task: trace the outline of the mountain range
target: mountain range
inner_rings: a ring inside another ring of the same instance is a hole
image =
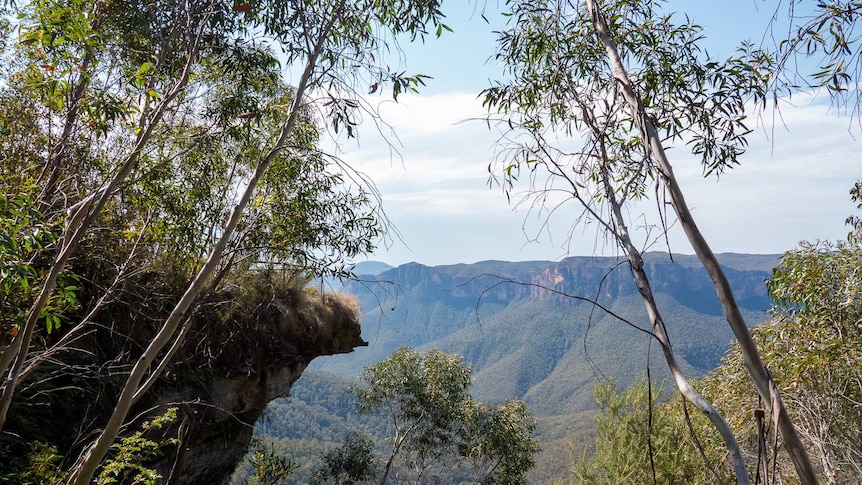
[[[594,410],[592,387],[596,380],[611,378],[624,388],[649,369],[652,380],[668,378],[660,351],[648,338],[649,321],[625,260],[606,257],[573,257],[558,261],[503,262],[497,261],[438,266],[409,263],[393,268],[378,262],[356,265],[357,280],[324,285],[356,296],[362,308],[362,337],[370,344],[349,354],[317,359],[305,373],[325,372],[348,378],[356,378],[364,366],[382,360],[401,345],[424,349],[434,348],[461,355],[473,369],[472,395],[483,402],[497,402],[512,398],[522,398],[539,421],[539,434],[545,446],[534,479],[541,482],[563,472],[573,444],[588,442]],[[733,337],[719,306],[711,280],[694,256],[645,253],[645,265],[681,366],[689,377],[703,376],[719,363]],[[749,325],[765,320],[771,304],[765,284],[781,255],[722,254],[718,255]],[[294,387],[302,393],[303,378]]]
[[[317,360],[311,367],[345,376],[357,376],[364,366],[381,360],[401,345],[422,348],[434,348],[462,355],[474,370],[474,392],[482,399],[496,401],[515,397],[524,398],[535,412],[552,413],[587,409],[593,397],[582,388],[597,377],[609,376],[624,385],[646,369],[649,340],[645,333],[621,321],[583,299],[590,299],[645,330],[649,322],[627,266],[620,259],[600,257],[573,257],[557,262],[536,261],[518,262],[495,261],[430,267],[413,262],[348,282],[340,290],[357,296],[363,310],[362,335],[371,345],[349,354]],[[645,262],[675,349],[684,365],[694,377],[715,368],[733,336],[725,322],[712,283],[694,256],[646,253]],[[751,325],[762,321],[771,303],[764,283],[781,256],[725,254],[719,256],[739,302]],[[655,373],[664,367],[662,360],[650,360]]]

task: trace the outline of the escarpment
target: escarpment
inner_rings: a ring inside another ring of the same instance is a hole
[[[190,334],[184,350],[167,381],[153,396],[158,406],[166,407],[175,402],[184,402],[178,412],[178,433],[183,444],[181,452],[159,464],[165,477],[171,477],[171,483],[186,484],[211,484],[224,483],[244,455],[252,435],[253,425],[271,400],[289,395],[290,388],[315,357],[351,352],[356,346],[368,345],[360,338],[359,309],[353,297],[337,294],[319,294],[294,288],[287,295],[260,303],[256,308],[237,308],[238,315],[250,309],[254,325],[239,318],[228,319],[231,324],[219,328],[203,325]],[[201,342],[218,343],[218,347],[208,347]]]
[[[228,289],[208,295],[191,316],[189,333],[154,386],[131,411],[126,435],[140,429],[143,422],[164,414],[168,408],[177,408],[177,419],[169,427],[143,435],[156,443],[178,437],[181,444],[164,446],[158,459],[144,461],[144,465],[155,469],[171,484],[224,484],[247,450],[255,422],[271,400],[289,395],[290,388],[314,357],[350,352],[356,347],[366,345],[360,335],[358,303],[351,297],[333,293],[325,294],[265,275],[251,275],[241,282],[225,285]],[[101,312],[100,318],[80,339],[33,375],[21,390],[0,443],[0,457],[24,456],[30,443],[37,442],[53,445],[69,465],[107,420],[128,369],[158,329],[164,308],[155,308],[144,298],[137,302],[112,305]]]

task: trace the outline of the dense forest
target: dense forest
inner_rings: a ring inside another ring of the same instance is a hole
[[[367,95],[418,93],[430,76],[401,70],[402,43],[431,41],[449,33],[442,0],[208,0],[199,2],[102,0],[0,0],[0,480],[10,483],[226,483],[243,454],[252,451],[241,481],[281,483],[297,471],[285,449],[251,435],[268,402],[285,395],[313,359],[365,347],[357,298],[308,285],[315,278],[356,279],[351,263],[394,235],[372,180],[330,152],[324,140],[354,138],[361,127],[384,132],[386,124]],[[854,483],[862,473],[862,333],[862,221],[850,214],[845,241],[804,243],[786,253],[768,281],[769,320],[755,327],[747,296],[733,289],[734,274],[711,250],[674,171],[675,154],[685,149],[700,161],[705,177],[717,176],[742,163],[752,133],[751,120],[798,94],[826,96],[859,121],[859,2],[768,1],[783,28],[769,28],[760,44],[746,41],[727,59],[713,59],[700,45],[704,30],[686,15],[673,15],[661,0],[508,0],[499,6],[509,22],[497,34],[495,61],[504,73],[479,95],[487,111],[486,125],[503,131],[487,171],[508,200],[548,214],[563,203],[582,210],[572,225],[593,224],[621,256],[613,269],[597,268],[595,284],[567,290],[551,279],[526,281],[499,274],[485,286],[486,312],[500,311],[519,289],[545,295],[541,308],[522,309],[521,321],[540,310],[559,317],[578,315],[577,326],[601,317],[636,330],[649,349],[631,346],[600,357],[608,362],[636,352],[662,365],[667,389],[633,375],[595,385],[595,447],[570,459],[567,479],[575,483]],[[366,426],[385,441],[347,430],[338,447],[297,446],[295,453],[319,456],[320,466],[307,476],[322,483],[397,482],[525,483],[539,447],[529,404],[558,405],[573,395],[533,386],[555,370],[537,360],[529,367],[480,355],[481,333],[465,336],[451,352],[401,347],[366,364],[354,392]],[[707,275],[696,292],[669,297],[643,249],[662,238],[638,241],[637,230],[647,219],[657,235],[678,223],[696,255],[690,261]],[[678,302],[713,315],[734,343],[721,362],[713,347],[676,339]],[[606,306],[601,297],[623,275],[629,283],[625,311]],[[576,339],[563,328],[536,327],[520,336],[570,344]],[[480,302],[468,302],[441,320],[483,312]],[[656,213],[642,219],[627,210],[645,200]],[[490,378],[470,392],[474,368]],[[850,196],[862,210],[862,182],[855,183]],[[508,401],[499,390],[523,394]]]
[[[642,326],[646,324],[635,284],[619,264],[622,259],[609,257],[573,257],[557,262],[487,262],[429,267],[412,262],[374,275],[363,275],[360,282],[348,282],[342,290],[354,295],[365,310],[361,319],[362,333],[371,344],[352,353],[315,360],[309,368],[355,379],[363,367],[384,359],[402,344],[461,355],[473,370],[472,395],[484,402],[498,402],[515,398],[523,400],[538,421],[537,436],[543,441],[535,469],[529,473],[533,484],[566,475],[572,450],[579,453],[594,439],[593,417],[596,409],[592,391],[594,380],[610,378],[625,388],[650,369],[654,381],[670,379],[657,348],[650,349],[649,335],[593,308],[591,304],[564,296],[602,293],[596,301],[616,314]],[[723,320],[708,276],[693,256],[646,253],[646,266],[651,275],[682,365],[693,377],[702,377],[719,364],[733,337]],[[779,255],[725,255],[719,255],[745,314],[752,324],[765,322],[771,303],[764,282],[779,261]],[[281,400],[267,412],[287,429],[303,428],[313,421],[294,421]],[[289,399],[301,406],[306,401],[306,374],[295,385],[303,397],[295,395]],[[318,411],[345,417],[341,407],[321,402]],[[293,438],[291,431],[279,432],[267,424],[262,431],[278,438]],[[322,431],[318,440],[338,442],[341,438]],[[331,430],[339,432],[340,423]]]

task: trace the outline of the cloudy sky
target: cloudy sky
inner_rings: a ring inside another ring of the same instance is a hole
[[[398,150],[394,152],[373,126],[363,126],[359,140],[341,143],[342,159],[371,176],[383,197],[384,209],[403,237],[367,258],[396,265],[414,261],[429,265],[468,263],[484,260],[556,260],[569,255],[615,254],[592,225],[572,227],[578,213],[575,206],[561,208],[545,226],[545,215],[509,203],[499,187],[488,187],[488,164],[494,160],[496,135],[477,119],[485,114],[477,94],[502,72],[489,58],[494,54],[494,30],[503,27],[489,0],[485,14],[493,24],[486,24],[474,7],[461,0],[449,0],[444,9],[455,32],[418,46],[405,46],[406,70],[434,76],[421,95],[401,95],[397,104],[384,96],[370,98],[390,127],[383,130]],[[702,178],[699,164],[681,148],[671,151],[671,160],[701,229],[716,252],[779,253],[794,247],[799,240],[836,239],[846,236],[845,218],[854,210],[847,191],[862,176],[859,137],[862,131],[847,117],[830,108],[828,99],[797,97],[782,107],[781,120],[761,119],[757,124],[741,166],[719,178]],[[670,4],[672,8],[682,9],[706,29],[708,51],[719,58],[730,53],[739,39],[761,40],[770,13],[761,0],[727,0],[723,2],[680,0]],[[669,238],[673,252],[692,253],[679,230],[672,229]],[[629,209],[636,222],[642,213],[654,223],[655,202]]]

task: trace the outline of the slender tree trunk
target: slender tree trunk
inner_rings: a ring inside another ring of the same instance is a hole
[[[0,394],[0,429],[2,429],[24,364],[29,352],[29,347],[40,317],[57,285],[57,279],[63,271],[81,239],[119,187],[137,166],[140,154],[171,102],[184,88],[188,80],[189,71],[194,60],[194,52],[197,48],[198,38],[181,77],[154,109],[149,120],[138,133],[132,150],[108,183],[77,205],[74,214],[70,220],[62,238],[62,244],[38,295],[27,315],[27,319],[22,329],[0,356],[0,376],[8,370]],[[146,115],[142,113],[141,118],[142,124]]]
[[[289,115],[273,148],[261,159],[242,196],[234,207],[219,239],[211,251],[209,257],[158,332],[135,364],[122,390],[114,410],[105,428],[95,442],[79,460],[66,482],[71,485],[88,485],[105,455],[116,438],[129,411],[139,393],[140,384],[150,366],[164,347],[168,344],[193,303],[209,278],[217,268],[223,253],[237,226],[246,207],[250,201],[257,185],[265,174],[275,157],[283,148],[299,117],[305,92],[316,65],[324,43],[339,16],[340,7],[337,9],[321,31],[309,56],[292,102]]]
[[[38,353],[30,358],[21,372],[19,376],[19,382],[26,380],[28,376],[49,358],[55,354],[64,350],[68,350],[70,344],[83,335],[83,331],[88,325],[108,303],[109,299],[113,297],[116,290],[125,277],[130,264],[136,255],[138,246],[145,233],[142,230],[129,255],[126,260],[120,267],[112,283],[104,292],[86,316],[66,333],[54,344],[50,348]]]
[[[740,448],[733,432],[722,416],[709,401],[694,389],[679,368],[666,331],[666,327],[658,309],[644,265],[641,253],[633,244],[605,165],[606,159],[602,161],[601,174],[606,196],[614,217],[616,229],[615,234],[617,241],[626,253],[638,291],[642,298],[651,322],[654,336],[659,342],[667,365],[682,395],[704,413],[719,432],[725,444],[739,485],[750,485],[750,480]]]
[[[595,0],[586,0],[587,7],[593,19],[596,31],[605,48],[624,97],[631,110],[636,124],[641,132],[647,146],[658,165],[660,176],[670,195],[672,206],[694,250],[713,281],[727,320],[740,346],[744,362],[755,386],[763,399],[771,404],[773,415],[777,416],[778,428],[784,441],[784,446],[793,462],[802,485],[817,484],[818,480],[809,457],[783,403],[771,376],[763,364],[754,341],[737,305],[728,281],[702,234],[697,227],[687,205],[654,125],[646,115],[642,101],[636,94],[602,13],[598,9]]]
[[[79,78],[70,96],[69,107],[64,118],[64,124],[59,139],[51,149],[47,162],[42,175],[47,177],[40,194],[38,204],[38,210],[44,214],[51,206],[51,201],[56,191],[58,179],[63,168],[63,164],[68,148],[68,143],[77,120],[81,101],[89,84],[89,75],[88,70],[93,59],[93,54],[89,49],[79,67]],[[94,21],[93,30],[98,30],[98,23]]]
[[[386,462],[384,468],[384,470],[379,482],[379,485],[385,485],[393,463],[394,459],[397,453],[393,450]]]

